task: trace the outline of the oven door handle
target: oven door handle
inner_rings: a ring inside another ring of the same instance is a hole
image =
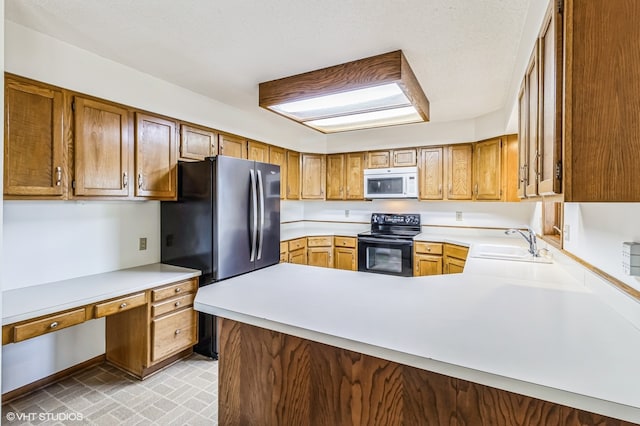
[[[363,237],[359,237],[358,242],[372,243],[377,244],[402,245],[413,245],[413,240],[401,240],[387,239],[375,238]]]

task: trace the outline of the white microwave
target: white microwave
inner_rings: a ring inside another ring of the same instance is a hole
[[[417,167],[403,167],[399,168],[375,169],[364,169],[364,187],[366,199],[387,198],[418,198]]]

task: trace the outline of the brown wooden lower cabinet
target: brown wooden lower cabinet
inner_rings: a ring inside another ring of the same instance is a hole
[[[447,274],[462,273],[464,269],[465,264],[468,253],[468,248],[451,244],[444,244],[443,255],[443,274]]]
[[[142,378],[170,363],[192,352],[192,347],[197,341],[197,315],[193,308],[193,302],[198,286],[197,277],[189,280],[173,283],[147,291],[149,303],[106,317],[106,360],[136,377]]]
[[[389,425],[513,426],[517,425],[540,426],[631,426],[631,423],[439,374],[351,351],[226,319],[221,319],[219,363],[219,392],[218,403],[219,423],[230,426],[254,424],[271,425]]]

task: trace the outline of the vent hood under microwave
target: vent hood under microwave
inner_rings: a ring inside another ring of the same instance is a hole
[[[401,167],[397,168],[375,169],[364,169],[364,187],[366,199],[382,199],[405,198],[417,198],[418,194],[417,175],[417,167]]]

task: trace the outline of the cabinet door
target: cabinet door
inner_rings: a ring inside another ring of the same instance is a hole
[[[287,181],[287,187],[286,198],[296,200],[300,199],[300,153],[295,151],[287,151],[286,154]]]
[[[247,140],[240,137],[221,133],[219,136],[219,154],[233,157],[247,159]]]
[[[180,154],[180,160],[204,160],[205,157],[213,156],[217,155],[217,133],[203,128],[183,124],[181,127]]]
[[[460,144],[458,145],[453,145],[448,148],[448,189],[447,198],[451,200],[472,200],[472,144]]]
[[[333,267],[333,257],[332,253],[333,251],[332,247],[315,247],[311,248],[308,248],[307,259],[307,264],[311,266],[317,266],[331,268]]]
[[[325,195],[326,164],[325,159],[325,155],[317,154],[302,154],[302,199],[324,199]]]
[[[522,83],[518,97],[518,172],[517,195],[520,198],[526,198],[527,170],[529,166],[529,159],[528,154],[529,150],[528,145],[528,134],[527,130],[528,122],[528,103],[526,91],[526,77]]]
[[[151,323],[151,363],[157,362],[191,346],[197,342],[197,313],[192,309],[185,309],[154,319]]]
[[[526,170],[526,183],[525,194],[527,197],[539,195],[537,187],[539,162],[538,151],[539,138],[538,129],[538,58],[535,50],[532,57],[525,76],[526,82],[525,88],[527,104],[527,128],[528,166]],[[536,51],[539,45],[536,42]]]
[[[129,138],[129,113],[126,109],[112,104],[76,97],[74,101],[75,133],[75,185],[74,194],[82,196],[129,196],[129,181],[134,179],[129,178],[131,148]]]
[[[327,156],[327,200],[341,200],[345,198],[345,154],[334,154]]]
[[[364,200],[364,180],[365,158],[365,153],[360,152],[358,153],[350,153],[346,154],[346,170],[345,174],[346,196],[345,198],[349,200]]]
[[[438,275],[442,274],[442,257],[422,254],[416,254],[414,258],[414,276]]]
[[[286,151],[282,148],[270,145],[269,148],[269,163],[280,166],[280,199],[286,199],[287,178],[286,157]]]
[[[473,156],[474,160],[474,194],[476,200],[501,200],[501,186],[502,179],[501,174],[502,169],[501,165],[502,139],[498,138],[487,141],[481,142],[475,144]]]
[[[61,91],[34,83],[6,78],[5,83],[5,129],[4,152],[4,194],[19,196],[24,195],[58,197],[63,196],[67,184],[66,179],[65,146],[63,134],[63,95]]]
[[[295,250],[289,252],[289,259],[288,263],[300,264],[305,265],[307,264],[307,249],[301,249]]]
[[[368,168],[390,168],[390,151],[373,151],[368,153]]]
[[[334,250],[335,254],[334,259],[334,267],[337,269],[350,270],[357,271],[357,250],[354,248],[336,247]]]
[[[177,195],[177,166],[175,137],[176,139],[176,122],[166,119],[136,112],[136,180],[136,196],[149,197],[161,199],[175,199]]]
[[[540,45],[540,101],[539,105],[540,111],[539,115],[540,121],[540,153],[538,191],[539,195],[549,195],[561,193],[561,163],[562,91],[562,63],[562,18],[554,2],[551,2],[545,17],[539,41]]]
[[[455,258],[449,257],[445,255],[443,259],[444,265],[443,269],[443,273],[446,274],[462,273],[464,269],[465,261]]]
[[[248,160],[254,160],[260,162],[269,163],[269,146],[266,144],[250,140],[248,143]]]
[[[393,150],[393,158],[392,167],[416,166],[417,160],[416,149],[402,149],[400,150]]]
[[[431,147],[429,148],[422,148],[420,151],[420,157],[418,165],[419,169],[419,198],[423,200],[443,200],[443,147]]]

